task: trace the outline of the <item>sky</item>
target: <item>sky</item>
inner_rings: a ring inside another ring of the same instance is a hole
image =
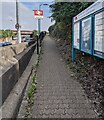
[[[47,17],[51,16],[51,12],[49,6],[51,4],[53,3],[51,2],[21,2],[30,9],[33,10],[38,10],[39,8],[39,6],[40,4],[41,6],[41,10],[45,11],[44,12],[44,16]],[[48,5],[41,5],[41,4],[48,4]]]
[[[35,30],[33,29],[37,30],[38,29],[38,25],[37,20],[38,19],[34,18],[34,14],[33,10],[35,10],[39,9],[39,5],[42,4],[52,4],[52,2],[25,2],[22,0],[20,0],[19,5],[19,20],[21,27],[22,30]],[[0,4],[0,15],[1,13],[0,22],[0,29],[15,29],[16,19],[16,7],[14,0],[12,0],[12,2],[4,2],[7,0],[1,0],[3,1],[1,5],[1,1]],[[41,18],[41,30],[45,30],[48,31],[49,26],[50,26],[55,23],[50,21],[52,20],[48,18],[50,17],[48,16],[51,16],[50,10],[49,6],[46,6],[42,5],[41,8],[41,10],[45,11],[44,12],[44,16],[42,20]],[[2,5],[2,9],[1,7]]]

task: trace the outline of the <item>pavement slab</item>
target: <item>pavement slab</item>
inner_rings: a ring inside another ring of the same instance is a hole
[[[37,73],[37,93],[33,96],[35,96],[35,99],[32,114],[32,118],[98,118],[97,114],[96,114],[91,105],[88,99],[85,94],[83,89],[78,81],[71,77],[71,72],[70,70],[66,68],[65,64],[61,57],[57,48],[54,40],[48,36],[47,35],[44,39],[43,46],[42,45],[43,49],[42,60],[41,59],[40,64]]]

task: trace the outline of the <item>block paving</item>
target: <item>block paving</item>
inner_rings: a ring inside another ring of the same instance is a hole
[[[57,48],[54,40],[48,36],[47,35],[44,39],[43,46],[43,50],[42,59],[40,62],[39,68],[37,74],[37,92],[34,96],[35,99],[32,114],[32,118],[98,118],[97,114],[95,112],[92,107],[81,86],[75,79],[71,77],[71,71],[67,69],[64,62],[61,57]]]

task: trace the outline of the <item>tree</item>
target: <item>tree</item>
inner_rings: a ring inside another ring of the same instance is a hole
[[[51,5],[50,6],[52,13],[51,17],[54,21],[55,19],[55,25],[54,25],[49,28],[49,32],[51,33],[52,32],[51,36],[52,35],[56,37],[59,38],[59,37],[63,39],[63,38],[65,39],[69,39],[69,38],[71,34],[72,18],[86,8],[93,3],[77,2],[58,2],[56,3],[55,3]]]
[[[13,31],[11,30],[2,30],[2,38],[4,38],[5,40],[5,38],[14,36]]]

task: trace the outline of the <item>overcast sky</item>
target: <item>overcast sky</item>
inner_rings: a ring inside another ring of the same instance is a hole
[[[33,9],[38,9],[39,3],[37,2],[31,3],[31,2],[29,3],[25,2],[23,3],[19,3],[19,20],[21,27],[22,25],[21,29],[24,30],[31,30],[35,29],[37,30],[38,28],[37,23],[37,19],[34,18]],[[15,29],[16,19],[16,14],[15,10],[16,12],[15,2],[3,2],[7,0],[3,0],[2,5],[1,3],[0,1],[0,15],[1,13],[0,22],[0,29]],[[45,13],[44,16],[45,14],[44,18],[41,21],[41,30],[48,30],[48,29],[50,25],[55,24],[48,18],[50,15],[50,11],[47,5],[47,7],[45,6],[41,6],[42,10],[43,9]],[[1,7],[1,5],[2,6],[2,10]]]

